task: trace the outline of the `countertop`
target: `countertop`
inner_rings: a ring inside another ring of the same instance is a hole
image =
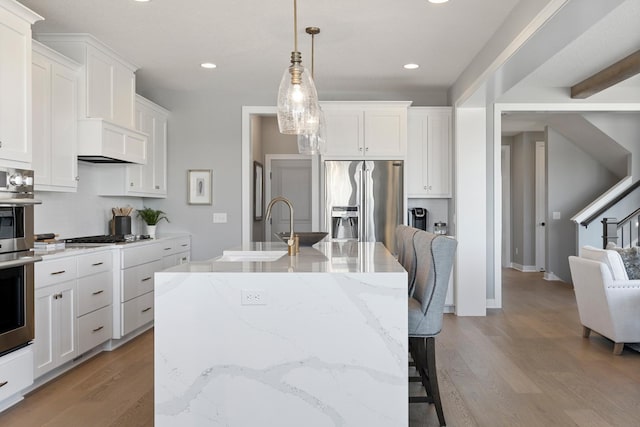
[[[263,273],[267,272],[276,273],[288,272],[307,273],[401,273],[405,270],[381,243],[353,242],[322,242],[310,247],[300,247],[300,253],[294,256],[285,255],[275,261],[263,262],[236,262],[220,261],[220,257],[205,261],[187,263],[176,266],[164,271],[163,273],[195,273],[212,272],[231,273],[235,272],[244,273]],[[287,250],[286,244],[278,242],[253,242],[247,245],[232,249],[236,251],[262,251]]]
[[[36,255],[41,256],[45,260],[49,260],[66,257],[80,255],[107,250],[110,250],[116,248],[121,249],[147,245],[167,240],[191,236],[187,233],[173,233],[171,234],[162,235],[154,239],[141,240],[129,243],[90,244],[68,244],[65,249],[57,250],[33,251]]]

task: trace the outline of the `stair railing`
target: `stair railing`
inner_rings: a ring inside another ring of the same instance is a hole
[[[620,221],[615,218],[602,218],[603,230],[603,248],[605,248],[609,242],[613,242],[620,247],[624,247],[639,246],[640,238],[640,207]]]

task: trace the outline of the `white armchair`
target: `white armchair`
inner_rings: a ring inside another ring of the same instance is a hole
[[[621,354],[625,343],[633,343],[640,342],[640,280],[629,280],[620,256],[616,251],[599,249],[592,247],[586,246],[582,248],[580,257],[570,256],[569,261],[581,324],[583,325],[583,337],[588,338],[592,330],[607,338],[611,339],[615,343],[613,353],[617,355]]]

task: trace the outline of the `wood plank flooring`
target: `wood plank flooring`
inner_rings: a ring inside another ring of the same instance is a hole
[[[445,416],[449,426],[510,426],[577,426],[592,427],[640,426],[640,354],[626,348],[621,356],[613,356],[613,343],[595,333],[588,339],[583,338],[572,288],[567,283],[543,281],[540,274],[503,270],[503,310],[491,310],[485,318],[466,318],[446,315],[443,331],[436,339],[439,381]],[[0,426],[153,426],[153,330],[115,351],[103,353],[28,395],[24,401],[0,415]],[[411,404],[410,409],[410,427],[429,427],[439,425],[433,405]],[[418,384],[410,384],[411,394],[420,393]]]

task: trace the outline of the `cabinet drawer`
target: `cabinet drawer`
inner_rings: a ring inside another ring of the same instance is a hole
[[[122,250],[122,268],[127,268],[151,262],[162,258],[163,246],[159,243],[155,243],[153,244],[149,244],[136,247],[128,248]]]
[[[70,280],[75,279],[77,274],[76,267],[76,258],[74,257],[60,259],[36,263],[34,267],[35,275],[35,287],[39,288],[57,283],[61,283]]]
[[[125,335],[154,320],[154,292],[150,292],[148,293],[133,299],[122,304],[122,334]]]
[[[111,304],[112,286],[112,275],[111,270],[94,275],[78,279],[78,288],[77,311],[79,317],[93,311]]]
[[[77,265],[78,271],[78,277],[82,277],[106,271],[112,271],[112,251],[103,251],[105,252],[100,252],[79,256]]]
[[[105,342],[111,338],[112,334],[112,313],[111,306],[107,306],[78,318],[78,344],[79,354],[82,354]]]
[[[169,239],[165,241],[161,242],[162,251],[163,251],[162,256],[172,255],[181,252],[190,250],[190,237],[185,237],[183,238]]]
[[[31,346],[15,351],[0,358],[0,402],[14,394],[19,392],[33,383],[33,354]]]
[[[121,302],[124,302],[141,295],[154,290],[154,272],[162,270],[162,260],[156,261],[134,267],[129,268],[123,271],[122,278]]]

